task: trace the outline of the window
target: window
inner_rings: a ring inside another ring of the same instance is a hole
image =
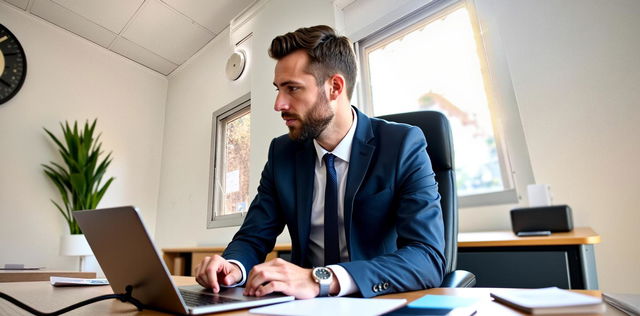
[[[514,174],[501,130],[495,119],[500,111],[491,97],[486,58],[473,24],[473,20],[465,1],[435,1],[412,15],[357,43],[362,70],[361,103],[366,105],[363,110],[373,116],[421,110],[433,110],[441,112],[447,116],[451,125],[455,149],[456,180],[460,206],[475,206],[517,202]]]
[[[249,96],[248,95],[217,111],[213,115],[211,162],[211,176],[208,221],[208,228],[240,225],[249,206],[249,164],[250,142],[250,127],[251,117]]]

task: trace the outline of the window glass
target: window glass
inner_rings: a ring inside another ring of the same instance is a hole
[[[249,182],[249,164],[250,142],[250,113],[248,109],[238,116],[229,118],[223,121],[224,135],[224,160],[223,172],[224,180],[223,184],[224,192],[224,197],[223,206],[219,215],[231,214],[239,212],[246,212],[248,207],[249,198],[248,194]]]
[[[363,49],[368,75],[365,81],[374,116],[403,112],[422,110],[432,110],[439,111],[446,115],[450,122],[454,139],[457,189],[460,196],[500,191],[505,188],[501,153],[497,150],[496,137],[485,87],[478,49],[468,11],[463,5],[434,18],[430,17]]]

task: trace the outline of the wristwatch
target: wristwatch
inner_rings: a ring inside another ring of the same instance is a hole
[[[312,270],[312,276],[315,282],[319,284],[320,288],[319,297],[324,297],[329,296],[330,286],[332,281],[333,275],[332,271],[328,268],[324,267],[317,267]]]

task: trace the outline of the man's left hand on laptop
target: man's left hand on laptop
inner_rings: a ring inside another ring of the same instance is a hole
[[[319,284],[315,282],[311,276],[311,269],[305,269],[279,258],[277,258],[267,262],[254,266],[249,275],[244,293],[245,295],[256,296],[263,296],[275,292],[280,292],[284,294],[294,296],[298,299],[305,299],[317,297],[320,291]],[[330,293],[339,293],[339,284],[334,277],[331,287]]]

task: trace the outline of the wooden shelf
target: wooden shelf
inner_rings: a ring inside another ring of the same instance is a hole
[[[579,227],[570,232],[558,233],[554,233],[549,236],[519,237],[515,235],[512,231],[496,231],[459,233],[458,238],[458,248],[475,247],[495,247],[518,246],[534,246],[557,245],[571,245],[594,244],[600,243],[600,236],[588,227]]]

